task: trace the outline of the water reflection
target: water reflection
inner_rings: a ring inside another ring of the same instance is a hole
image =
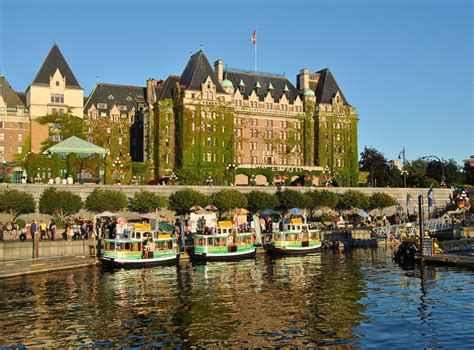
[[[0,345],[23,344],[29,346],[48,347],[82,346],[97,347],[150,346],[207,346],[260,347],[334,345],[341,347],[404,346],[412,339],[427,347],[440,347],[452,344],[460,345],[458,337],[464,336],[464,343],[470,335],[454,331],[454,341],[445,337],[445,328],[440,325],[460,323],[460,310],[472,315],[473,307],[467,296],[473,291],[474,275],[467,271],[438,268],[402,270],[391,262],[389,249],[359,250],[347,253],[329,252],[308,256],[277,259],[261,256],[254,260],[193,266],[189,264],[173,267],[112,272],[103,272],[94,268],[0,281],[0,312],[3,322]],[[474,327],[473,320],[463,316],[463,323]]]

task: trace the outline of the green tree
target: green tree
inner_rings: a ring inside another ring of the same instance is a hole
[[[28,193],[19,191],[14,189],[7,189],[0,192],[0,211],[11,215],[12,220],[16,220],[18,216],[35,212],[36,204],[34,199],[32,195]]]
[[[192,206],[198,205],[203,207],[207,205],[211,202],[210,197],[206,195],[201,192],[191,189],[187,188],[176,192],[169,197],[169,209],[176,211],[178,214],[182,214],[187,213]]]
[[[447,185],[452,185],[456,187],[460,187],[463,183],[464,177],[460,167],[454,159],[450,159],[444,162],[445,181]],[[441,183],[441,180],[443,164],[439,161],[435,160],[436,161],[431,161],[427,164],[426,173],[426,177],[434,179],[439,183]]]
[[[428,162],[422,159],[418,159],[408,163],[407,162],[406,169],[408,171],[407,180],[407,187],[426,187],[423,184],[426,178],[426,171]]]
[[[39,203],[39,211],[44,214],[48,214],[58,218],[61,222],[65,222],[68,217],[79,212],[83,204],[80,196],[76,194],[69,191],[56,190],[55,188],[51,187],[43,191],[40,198]]]
[[[78,117],[73,114],[71,108],[68,108],[65,114],[62,115],[56,114],[42,116],[36,119],[39,124],[44,125],[48,125],[50,129],[50,134],[57,134],[61,137],[61,141],[73,136],[83,139],[87,138],[85,136],[86,126],[84,118]],[[42,152],[49,148],[58,142],[52,142],[51,138],[47,138],[42,142],[42,146],[41,151]]]
[[[464,184],[470,185],[474,186],[474,166],[471,166],[467,161],[464,165],[463,174],[464,172]]]
[[[378,209],[381,215],[381,213],[385,208],[390,207],[396,205],[397,202],[396,202],[395,198],[383,192],[375,192],[370,196],[369,201],[369,208],[372,209]]]
[[[129,210],[141,213],[145,213],[152,212],[160,208],[166,208],[168,205],[168,200],[165,196],[160,196],[152,192],[148,191],[141,190],[140,192],[136,192],[133,198],[130,198],[128,206]]]
[[[324,213],[325,208],[331,209],[335,209],[337,205],[339,200],[339,196],[335,193],[331,191],[325,190],[317,190],[311,191],[306,193],[309,203],[309,208],[311,212],[311,216],[313,216],[315,210],[321,209]]]
[[[339,196],[339,201],[336,208],[340,210],[367,209],[369,207],[370,203],[369,197],[365,194],[359,191],[355,190],[348,190]]]
[[[392,184],[387,180],[391,178],[390,175],[390,168],[386,159],[383,154],[374,148],[372,148],[365,146],[363,151],[360,153],[359,170],[369,172],[369,177],[368,179],[372,186],[375,186],[375,182],[379,187],[391,186]]]
[[[304,193],[294,190],[286,189],[283,191],[277,193],[277,197],[279,201],[281,210],[285,213],[288,209],[295,208],[308,208],[310,204],[307,197]]]
[[[246,208],[248,203],[247,198],[244,194],[237,190],[233,189],[224,189],[215,194],[213,199],[213,203],[219,210],[219,214],[226,211],[237,208]]]
[[[259,212],[268,208],[272,209],[279,206],[278,200],[275,195],[262,191],[254,190],[248,193],[247,192],[248,209],[253,213]]]
[[[127,198],[122,192],[113,190],[105,190],[97,188],[93,190],[87,198],[85,204],[86,209],[92,212],[98,212],[109,211],[116,212],[122,210],[127,207]]]

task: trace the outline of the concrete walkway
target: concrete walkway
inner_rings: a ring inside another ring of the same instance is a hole
[[[85,267],[92,266],[96,264],[95,260],[92,258],[81,256],[77,256],[73,257],[55,257],[12,261],[0,262],[0,279],[20,276],[24,275],[49,272]]]

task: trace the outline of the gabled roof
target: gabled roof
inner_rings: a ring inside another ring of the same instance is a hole
[[[216,86],[216,92],[224,92],[222,87],[215,77],[214,72],[207,58],[201,49],[200,51],[195,54],[191,56],[180,78],[180,85],[184,85],[187,89],[196,90],[201,90],[201,85],[205,82],[208,77],[210,77],[212,81]]]
[[[331,72],[328,68],[326,68],[316,73],[320,73],[320,77],[315,90],[316,100],[318,104],[320,103],[331,104],[334,97],[338,90],[343,100],[344,104],[350,106],[344,95],[342,91],[339,87],[336,81]]]
[[[26,108],[25,105],[17,94],[13,89],[9,83],[4,76],[0,76],[0,95],[3,99],[8,109],[9,108],[14,108],[19,107]]]
[[[145,103],[146,99],[146,88],[138,86],[122,85],[103,83],[99,83],[93,90],[84,106],[85,114],[93,103],[97,109],[97,103],[107,103],[107,110],[111,109],[115,103],[115,105],[127,105],[127,113],[133,107],[137,108],[139,104]]]
[[[173,91],[176,87],[176,84],[180,82],[180,77],[178,76],[174,76],[170,75],[166,80],[164,83],[159,95],[157,95],[157,100],[162,100],[170,98],[174,97],[173,96]]]
[[[72,136],[67,139],[61,142],[60,142],[46,150],[43,154],[56,154],[58,153],[63,155],[71,153],[82,154],[94,154],[105,155],[107,151],[103,148],[79,138],[75,136]]]
[[[247,98],[254,91],[257,84],[259,84],[261,93],[259,97],[262,101],[268,92],[268,87],[271,86],[274,98],[277,102],[281,98],[285,90],[285,85],[288,89],[289,95],[289,101],[292,103],[297,97],[299,93],[292,83],[285,77],[280,75],[269,74],[237,70],[225,70],[224,75],[227,79],[231,81],[235,87],[239,87],[243,82],[244,86],[244,98]]]
[[[50,84],[50,77],[53,76],[58,68],[61,73],[66,79],[66,87],[74,87],[81,88],[77,80],[60,50],[58,46],[54,44],[51,49],[37,74],[32,84]]]

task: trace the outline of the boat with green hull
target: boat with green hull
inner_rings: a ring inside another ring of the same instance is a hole
[[[196,262],[229,261],[235,261],[255,258],[256,252],[254,233],[247,232],[243,233],[238,231],[238,227],[224,224],[220,224],[224,226],[211,228],[209,234],[194,234],[194,245],[189,251],[191,258]]]
[[[154,239],[145,240],[137,239],[108,239],[104,240],[105,248],[100,258],[102,266],[108,268],[140,268],[167,265],[175,265],[178,263],[180,254],[176,238],[166,235],[159,235]]]
[[[293,221],[288,225],[284,231],[279,231],[273,232],[269,243],[265,245],[266,252],[276,255],[297,255],[313,253],[319,251],[322,244],[320,234],[320,230],[316,229],[311,229],[309,225],[298,220],[299,221]]]

